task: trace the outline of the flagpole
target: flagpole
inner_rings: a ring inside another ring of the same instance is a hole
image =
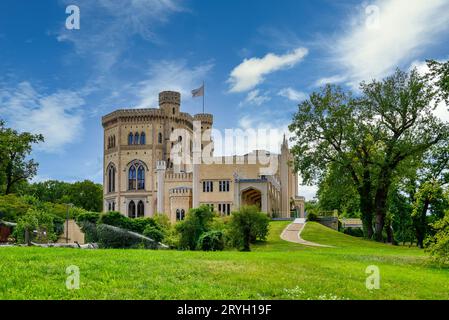
[[[203,80],[203,115],[205,112],[205,85]]]

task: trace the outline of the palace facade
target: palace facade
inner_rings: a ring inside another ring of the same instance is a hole
[[[298,178],[289,164],[292,159],[285,136],[279,155],[260,150],[241,156],[213,157],[214,144],[210,137],[210,131],[213,125],[213,116],[209,114],[201,114],[191,115],[180,111],[181,95],[177,92],[166,91],[159,94],[159,108],[149,109],[123,109],[117,110],[103,117],[102,122],[104,130],[104,211],[118,211],[129,217],[151,217],[157,213],[167,214],[171,221],[183,220],[188,210],[204,204],[210,206],[212,210],[222,215],[227,215],[245,205],[255,205],[272,217],[290,218],[292,212],[299,216],[304,217],[304,198],[298,196]],[[178,160],[177,154],[187,155],[192,161]]]

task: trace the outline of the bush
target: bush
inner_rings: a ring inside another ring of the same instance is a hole
[[[88,222],[96,225],[100,218],[100,214],[95,212],[92,212],[84,211],[82,212],[77,214],[75,218],[75,219],[78,225],[84,222]]]
[[[109,212],[102,215],[99,221],[100,224],[105,224],[113,226],[132,231],[138,233],[143,234],[146,227],[150,225],[156,227],[158,226],[154,219],[150,218],[140,218],[132,219],[123,215],[119,212]]]
[[[432,225],[433,228],[436,232],[434,236],[427,238],[426,242],[427,250],[430,254],[432,260],[437,263],[441,265],[449,265],[449,210],[443,219],[438,221]]]
[[[17,222],[22,215],[23,217],[32,206],[23,198],[17,196],[13,194],[8,194],[10,195],[0,196],[0,219],[11,222]]]
[[[213,231],[206,232],[201,235],[198,241],[197,247],[199,250],[208,251],[222,251],[224,248],[224,236],[223,231],[219,230],[211,230]]]
[[[317,214],[313,212],[309,212],[307,215],[307,221],[313,222],[314,221],[318,221],[318,216]]]
[[[245,206],[240,209],[240,211],[233,213],[229,224],[229,235],[231,239],[231,244],[243,251],[250,251],[250,243],[254,243],[258,240],[265,241],[269,231],[269,218],[265,213],[259,212],[259,209],[255,206]]]
[[[16,227],[14,231],[14,236],[17,242],[22,243],[26,243],[26,232],[28,231],[30,241],[35,241],[41,243],[53,242],[57,240],[58,235],[55,231],[55,225],[54,221],[58,219],[57,218],[43,211],[35,209],[29,209],[27,213],[19,218]]]
[[[86,220],[85,221],[79,222],[78,225],[80,226],[81,230],[84,234],[86,243],[95,243],[99,242],[97,230],[97,225]]]
[[[154,241],[150,241],[139,237],[125,230],[112,226],[104,224],[99,224],[97,227],[97,234],[99,246],[102,248],[149,248],[153,249],[157,248],[157,243]]]
[[[357,237],[363,238],[364,236],[363,229],[359,228],[343,228],[342,232],[345,234],[352,236]]]
[[[165,236],[164,232],[160,229],[154,226],[150,225],[148,225],[145,229],[143,233],[143,235],[152,239],[157,242],[162,242]]]
[[[202,206],[195,209],[191,209],[187,215],[185,220],[181,222],[176,225],[176,229],[180,234],[179,242],[179,246],[181,249],[194,250],[196,249],[200,236],[205,232],[210,231],[210,225],[213,221],[214,215],[208,206]]]

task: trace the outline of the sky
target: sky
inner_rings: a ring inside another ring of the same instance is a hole
[[[40,1],[2,0],[0,4],[0,117],[17,130],[44,134],[45,142],[34,147],[33,156],[40,164],[35,181],[54,179],[69,181],[88,179],[102,183],[103,134],[101,116],[120,108],[157,107],[158,92],[165,90],[181,91],[183,112],[201,113],[201,99],[191,99],[190,91],[206,83],[206,112],[213,113],[217,130],[260,128],[272,130],[271,137],[280,142],[299,103],[326,83],[335,83],[357,92],[360,81],[384,78],[399,68],[406,70],[415,67],[424,71],[426,59],[446,60],[449,56],[449,0],[374,0],[370,1],[294,0],[70,0],[44,0]],[[68,5],[77,5],[80,15],[79,29],[67,28],[66,19],[73,23]],[[317,188],[313,186],[301,186],[300,193],[311,200]],[[448,113],[442,105],[435,113],[449,122]]]

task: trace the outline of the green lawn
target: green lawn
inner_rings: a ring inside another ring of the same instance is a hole
[[[272,222],[269,242],[254,246],[252,253],[231,251],[210,253],[195,252],[127,250],[94,250],[23,248],[0,248],[0,299],[327,299],[331,298],[346,299],[449,299],[449,269],[437,269],[426,263],[426,254],[415,248],[395,247],[362,240],[340,234],[315,223],[309,223],[301,236],[307,240],[335,246],[335,248],[311,248],[283,241],[278,237],[288,222]],[[370,265],[379,266],[381,275],[381,289],[370,291],[365,288],[365,268]],[[81,273],[81,289],[68,291],[65,286],[66,267],[77,264]]]

